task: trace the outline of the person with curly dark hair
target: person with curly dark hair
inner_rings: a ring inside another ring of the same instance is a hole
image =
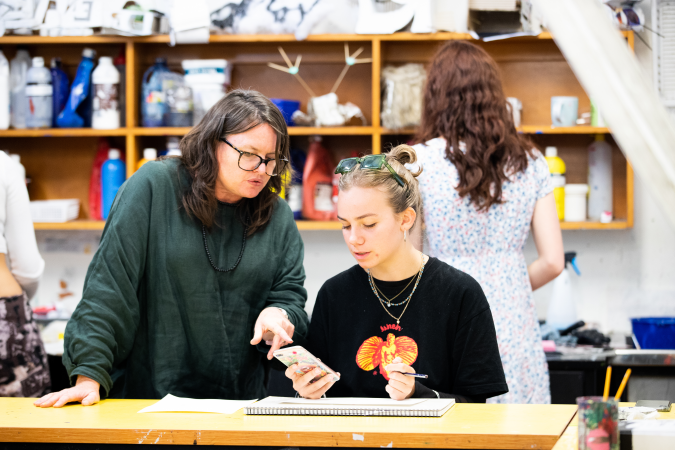
[[[218,101],[181,141],[182,156],[147,163],[120,188],[109,215],[98,250],[87,272],[82,299],[66,327],[63,361],[74,387],[45,396],[34,404],[41,407],[60,407],[71,401],[91,406],[103,397],[158,399],[170,394],[196,398],[247,399],[265,397],[265,355],[271,360],[273,351],[291,342],[294,334],[306,334],[308,320],[304,307],[307,295],[304,287],[303,244],[289,206],[279,198],[282,176],[289,173],[289,139],[283,115],[269,99],[255,91],[234,90]]]
[[[479,282],[490,304],[495,323],[499,347],[509,392],[488,401],[504,403],[550,403],[549,379],[532,292],[555,278],[563,270],[564,258],[561,232],[555,208],[550,175],[544,157],[525,136],[517,132],[503,91],[498,66],[485,50],[467,41],[449,41],[438,51],[429,69],[424,95],[423,114],[415,148],[424,171],[419,179],[423,199],[425,229],[429,254],[469,274]],[[522,251],[531,228],[539,258],[528,266]],[[422,245],[420,233],[416,238],[418,247]]]

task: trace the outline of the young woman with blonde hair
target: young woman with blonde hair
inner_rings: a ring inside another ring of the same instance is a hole
[[[415,150],[402,144],[386,154],[347,159],[340,162],[335,173],[343,173],[339,183],[338,216],[343,226],[343,238],[358,264],[327,281],[319,292],[309,328],[308,349],[334,370],[341,372],[341,379],[335,383],[330,376],[311,383],[316,373],[298,375],[292,365],[286,372],[298,393],[304,398],[317,398],[328,391],[330,397],[389,397],[399,400],[411,397],[450,397],[460,401],[484,402],[486,398],[502,394],[508,390],[500,361],[490,307],[478,283],[469,276],[435,258],[425,255],[413,247],[410,237],[411,230],[417,228],[422,206],[417,177],[421,171],[413,173],[404,166],[416,161]],[[405,376],[401,372],[428,374],[428,380]]]

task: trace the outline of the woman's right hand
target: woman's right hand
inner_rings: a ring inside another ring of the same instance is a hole
[[[317,367],[305,374],[295,373],[298,368],[298,364],[293,364],[287,368],[285,375],[293,381],[293,388],[298,392],[301,397],[308,399],[319,399],[324,393],[330,389],[335,382],[331,374],[325,376],[312,383],[312,380],[316,378],[321,373],[321,369]]]
[[[78,374],[78,378],[75,386],[64,390],[46,395],[34,402],[35,406],[44,408],[51,407],[59,408],[70,402],[79,402],[85,406],[90,406],[100,401],[100,397],[99,392],[100,384],[92,379]]]

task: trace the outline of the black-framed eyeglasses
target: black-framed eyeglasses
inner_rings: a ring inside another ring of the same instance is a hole
[[[239,153],[238,165],[240,169],[247,171],[255,171],[261,164],[265,163],[265,171],[268,176],[276,176],[282,173],[288,163],[288,159],[281,157],[277,160],[276,158],[263,158],[260,156],[249,152],[241,151],[224,138],[219,138],[219,140],[227,144]]]
[[[376,155],[369,155],[364,157],[358,158],[357,157],[347,158],[340,161],[335,171],[335,174],[344,174],[355,170],[360,163],[360,169],[381,170],[383,166],[387,168],[393,177],[401,187],[405,187],[405,183],[392,167],[386,162],[386,154],[378,154]]]

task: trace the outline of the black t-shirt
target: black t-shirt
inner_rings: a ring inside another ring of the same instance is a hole
[[[372,291],[366,272],[357,265],[328,280],[319,292],[309,328],[308,349],[334,370],[341,373],[341,378],[326,394],[332,397],[390,397],[385,389],[388,379],[384,368],[398,355],[418,373],[427,374],[429,379],[417,379],[415,397],[436,397],[434,390],[442,397],[454,397],[460,400],[479,401],[508,392],[497,344],[494,325],[488,302],[479,284],[470,276],[434,258],[429,258],[418,286],[398,324],[384,309],[398,318],[407,304],[388,307],[380,302]],[[399,293],[411,279],[393,282],[374,281],[389,299]],[[400,303],[406,299],[416,284],[414,280],[407,289],[391,303]]]

